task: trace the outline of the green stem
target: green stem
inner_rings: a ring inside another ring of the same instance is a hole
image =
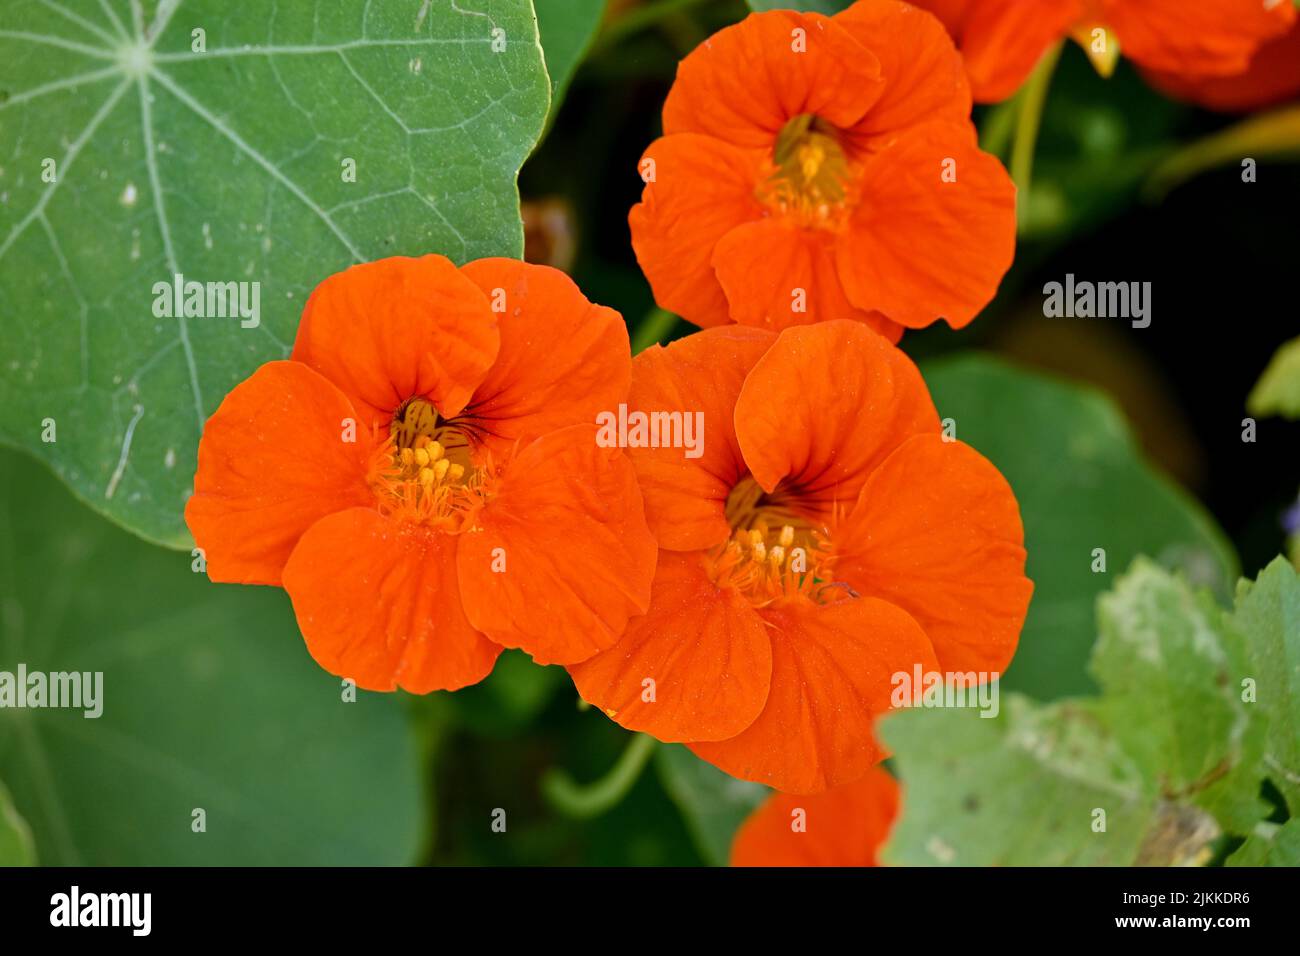
[[[1044,106],[1051,78],[1062,51],[1062,44],[1058,43],[1044,55],[1019,93],[1020,107],[1016,122],[1015,134],[1010,161],[1010,174],[1018,189],[1018,218],[1023,226],[1029,199],[1034,155]]]
[[[631,339],[631,353],[635,355],[654,344],[661,342],[674,328],[679,320],[677,316],[657,307],[649,313],[638,326]]]
[[[577,818],[591,818],[607,812],[624,798],[638,778],[658,742],[646,734],[635,734],[617,762],[604,777],[593,783],[584,786],[575,782],[567,772],[554,768],[546,772],[541,781],[541,791],[546,800],[557,810],[567,816]]]

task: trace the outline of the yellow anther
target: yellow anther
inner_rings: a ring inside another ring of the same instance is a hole
[[[779,540],[779,544],[783,549],[787,549],[791,547],[794,541],[794,528],[789,525],[784,525],[781,530]]]
[[[425,467],[420,470],[418,478],[420,485],[426,488],[431,486],[435,479],[435,474],[433,469]]]
[[[451,464],[447,459],[444,458],[437,461],[433,466],[433,472],[439,482],[445,478],[450,468]]]
[[[400,451],[400,460],[403,467],[410,467],[414,459],[414,454],[411,448],[402,448]]]
[[[414,456],[415,460],[422,469],[430,464],[430,456],[428,452],[425,448],[421,447],[414,450]]]
[[[769,562],[773,567],[778,569],[783,566],[785,559],[785,549],[779,545],[773,547],[768,557]]]
[[[436,461],[442,458],[444,454],[444,448],[441,443],[435,440],[430,440],[427,445],[427,451],[431,460]]]
[[[763,548],[763,534],[760,530],[752,529],[749,533],[749,541],[750,545],[756,552]]]
[[[801,147],[799,151],[800,166],[805,179],[811,180],[816,176],[826,156],[826,151],[815,143],[810,143]]]
[[[413,446],[417,449],[422,449],[431,443],[431,439],[426,435],[421,434],[416,439]]]
[[[463,478],[465,471],[464,465],[456,464],[452,464],[447,472],[451,481],[459,481]]]
[[[762,541],[756,541],[753,546],[753,555],[755,560],[761,562],[765,559],[766,553],[766,548]]]

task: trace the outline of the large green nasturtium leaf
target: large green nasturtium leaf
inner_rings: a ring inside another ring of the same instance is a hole
[[[37,673],[103,673],[99,694],[80,697],[81,708],[0,708],[0,775],[35,836],[36,855],[42,864],[127,865],[391,865],[418,859],[426,830],[416,744],[398,698],[349,690],[313,662],[301,640],[287,598],[277,589],[214,585],[192,568],[190,555],[154,548],[80,507],[45,467],[14,451],[0,451],[0,674]],[[0,799],[0,853],[4,853],[4,807]]]
[[[968,355],[922,363],[922,370],[941,415],[952,419],[956,437],[985,454],[1007,479],[1019,503],[1024,525],[1028,575],[1036,586],[1017,653],[1002,684],[1044,700],[1092,690],[1085,666],[1097,632],[1094,601],[1138,555],[1150,555],[1164,566],[1184,571],[1193,583],[1209,586],[1220,598],[1229,598],[1238,565],[1230,544],[1205,511],[1190,496],[1146,464],[1121,413],[1107,397],[1092,389],[1070,384],[1012,366],[988,356]],[[1097,550],[1104,551],[1105,572],[1101,568]]]
[[[1257,863],[1288,858],[1295,853],[1295,837],[1262,820],[1270,808],[1261,797],[1265,778],[1283,790],[1300,727],[1292,690],[1300,674],[1288,645],[1297,642],[1294,613],[1300,605],[1300,580],[1280,558],[1251,586],[1241,587],[1235,612],[1223,611],[1208,594],[1147,560],[1139,560],[1099,602],[1100,635],[1090,664],[1102,687],[1100,696],[1041,704],[1015,693],[1003,695],[996,717],[971,708],[910,708],[887,717],[881,726],[904,784],[904,805],[884,857],[889,863],[917,865],[1111,865],[1204,863],[1211,858],[1213,840],[1224,834],[1248,837],[1235,862]]]
[[[189,539],[180,515],[191,486],[200,427],[229,390],[262,363],[288,354],[305,299],[319,280],[353,263],[398,254],[442,253],[457,261],[523,253],[516,174],[543,129],[550,93],[531,0],[300,0],[296,2],[204,0],[0,0],[0,439],[41,456],[92,507],[151,540],[181,546]],[[257,282],[258,318],[157,316],[154,287],[177,276],[204,283],[246,283],[247,307]]]

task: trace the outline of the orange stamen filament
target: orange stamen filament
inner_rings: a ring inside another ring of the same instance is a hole
[[[387,441],[376,451],[369,482],[375,490],[381,510],[418,522],[437,525],[448,531],[459,531],[471,525],[486,496],[485,484],[492,471],[490,463],[478,469],[447,457],[450,450],[465,451],[468,444],[450,441],[460,436],[446,434],[451,429],[441,426],[430,404],[420,398],[407,403],[396,415]],[[434,432],[450,440],[446,443],[433,436]]]
[[[720,587],[732,587],[744,594],[754,606],[761,607],[783,598],[803,596],[821,604],[823,592],[829,580],[831,557],[825,534],[811,529],[800,532],[790,524],[783,525],[774,536],[761,518],[754,527],[736,529],[732,538],[709,553],[712,580]]]

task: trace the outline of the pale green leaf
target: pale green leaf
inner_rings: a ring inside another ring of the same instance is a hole
[[[1262,417],[1272,415],[1280,415],[1291,419],[1300,418],[1300,337],[1289,341],[1280,347],[1249,395],[1247,407],[1251,415]]]
[[[1254,682],[1254,703],[1250,705],[1258,710],[1258,719],[1267,727],[1263,771],[1285,796],[1292,816],[1300,816],[1300,576],[1286,560],[1278,557],[1262,571],[1255,582],[1243,581],[1238,591],[1236,609],[1232,617],[1233,624],[1244,640],[1249,661],[1247,674]]]
[[[1300,817],[1281,825],[1266,823],[1259,824],[1255,833],[1227,859],[1226,866],[1267,866],[1300,867]]]
[[[1250,669],[1243,660],[1243,643],[1227,624],[1226,616],[1206,591],[1195,593],[1185,582],[1146,559],[1139,559],[1098,602],[1100,635],[1090,665],[1103,690],[1102,713],[1126,752],[1142,766],[1158,771],[1158,785],[1164,798],[1190,801],[1214,813],[1233,832],[1247,832],[1268,810],[1259,798],[1259,767],[1264,725],[1251,719],[1250,705],[1242,701],[1242,683]]]

